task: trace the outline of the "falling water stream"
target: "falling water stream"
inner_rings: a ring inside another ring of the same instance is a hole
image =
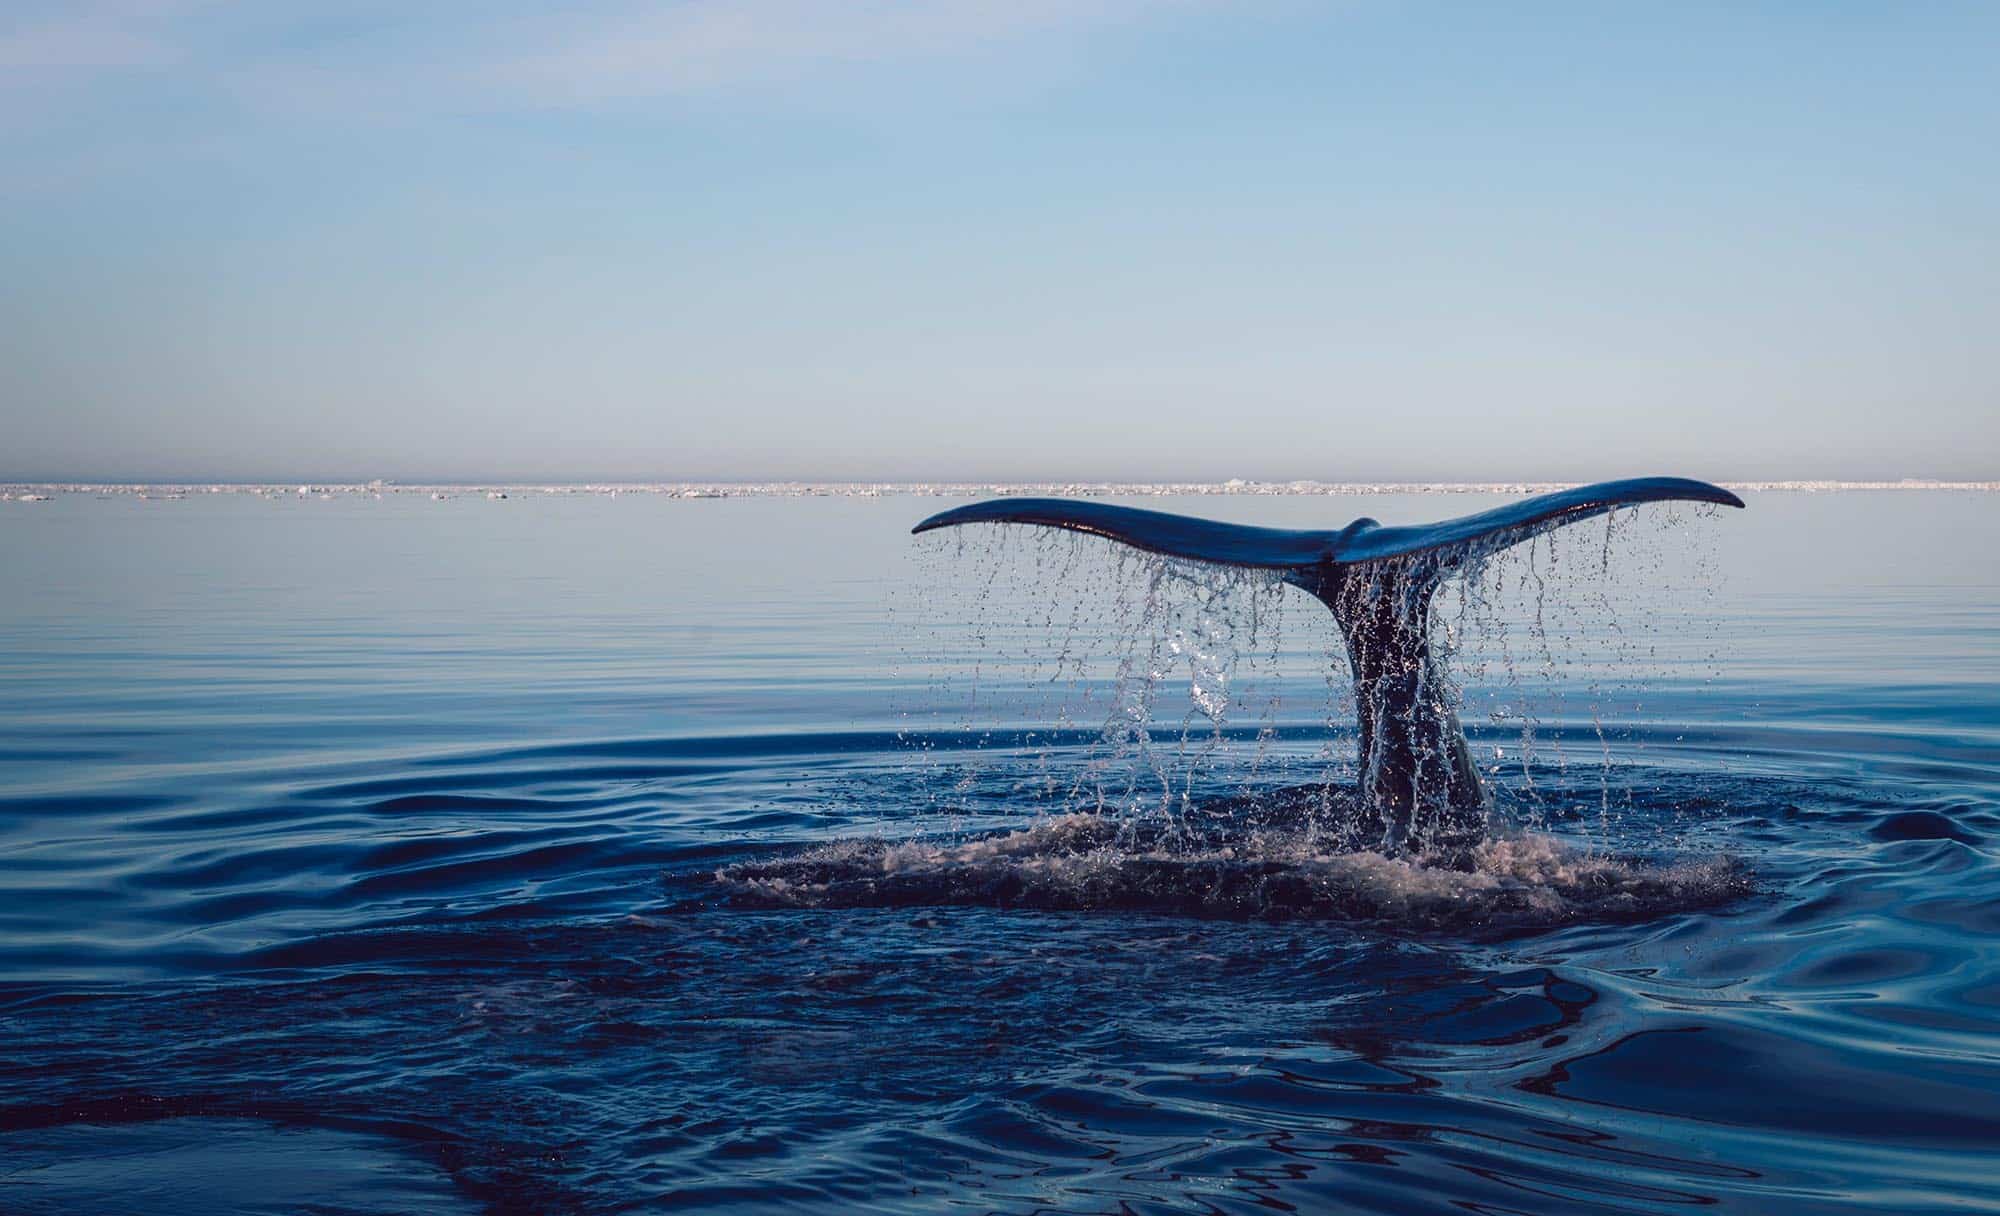
[[[1315,715],[1329,724],[1324,741],[1303,756],[1272,725],[1286,713],[1284,613],[1289,599],[1307,599],[1272,572],[1162,557],[1072,533],[991,526],[942,542],[952,566],[917,581],[925,597],[906,617],[944,621],[941,631],[970,638],[972,648],[940,676],[933,694],[958,729],[983,741],[969,759],[925,757],[963,770],[933,785],[969,795],[995,770],[1034,776],[1012,792],[1030,822],[996,830],[965,814],[943,836],[899,832],[828,842],[796,856],[732,863],[716,873],[721,887],[742,903],[800,907],[966,905],[1364,920],[1405,930],[1506,931],[1591,918],[1641,919],[1725,903],[1752,891],[1752,871],[1732,856],[1672,837],[1672,822],[1653,815],[1642,854],[1612,820],[1613,761],[1605,714],[1620,712],[1644,681],[1620,616],[1621,546],[1654,551],[1680,529],[1682,511],[1666,511],[1651,525],[1609,515],[1601,528],[1558,531],[1475,563],[1451,581],[1430,622],[1451,683],[1436,694],[1457,705],[1469,678],[1492,702],[1485,780],[1504,797],[1490,839],[1454,855],[1387,855],[1370,844],[1377,820],[1354,786],[1352,693],[1342,641],[1316,604],[1306,604],[1319,628],[1304,659],[1329,674]],[[1587,759],[1542,726],[1544,714],[1562,719],[1569,686],[1587,698],[1593,750]],[[1681,627],[1667,595],[1649,592],[1631,627],[1648,638]],[[1566,804],[1553,812],[1534,775],[1548,766]],[[1575,802],[1584,766],[1593,767],[1594,816]]]

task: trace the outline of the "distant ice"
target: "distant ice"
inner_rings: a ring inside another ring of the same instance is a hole
[[[918,497],[971,498],[1011,496],[1075,497],[1260,496],[1365,496],[1399,494],[1543,494],[1583,483],[1511,481],[1465,482],[1327,482],[1304,480],[1267,483],[1234,478],[1223,482],[1087,482],[1083,481],[901,482],[637,482],[557,484],[503,483],[393,483],[377,479],[365,483],[306,485],[266,483],[18,483],[0,486],[0,501],[45,501],[57,494],[178,498],[191,493],[255,495],[268,498],[324,499],[408,495],[442,500],[464,494],[502,501],[511,497],[642,494],[678,499],[716,499],[734,497]],[[1722,482],[1730,490],[1760,492],[1933,491],[2000,492],[2000,481],[1794,479]]]

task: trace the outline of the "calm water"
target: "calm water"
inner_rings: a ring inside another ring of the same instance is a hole
[[[1915,493],[1754,494],[1747,512],[1645,510],[1495,563],[1447,614],[1471,731],[1507,827],[1480,858],[1454,869],[1348,856],[1336,844],[1351,743],[1325,614],[1299,592],[1126,558],[1094,539],[1023,532],[907,537],[937,499],[92,499],[0,507],[0,1211],[233,1213],[742,1211],[1766,1213],[2000,1211],[2000,498]],[[1294,527],[1439,518],[1499,501],[1463,495],[1390,499],[1214,498],[1141,504]]]

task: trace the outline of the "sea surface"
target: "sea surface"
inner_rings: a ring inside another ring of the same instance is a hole
[[[0,509],[0,1213],[1032,1212],[1901,1213],[2000,1211],[2000,496],[1977,492],[1747,493],[1746,511],[1650,506],[1568,529],[1495,560],[1446,593],[1438,617],[1496,809],[1491,840],[1473,855],[1424,861],[1351,852],[1353,724],[1337,634],[1315,601],[1259,578],[1129,555],[1094,537],[991,527],[908,536],[940,498],[398,495],[60,495]],[[1496,506],[1496,494],[1157,498],[1134,504],[1283,526],[1417,522]]]

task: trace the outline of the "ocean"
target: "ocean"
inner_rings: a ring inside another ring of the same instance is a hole
[[[158,496],[73,490],[0,508],[0,1211],[160,1213],[1064,1212],[1917,1213],[2000,1208],[2000,495],[1969,490],[1745,491],[1746,511],[1649,505],[1561,531],[1488,562],[1440,600],[1438,625],[1496,816],[1489,844],[1446,865],[1352,852],[1342,834],[1355,742],[1339,637],[1318,603],[1269,579],[1136,555],[1094,537],[992,526],[910,537],[918,519],[964,499],[917,495],[410,492],[386,489]],[[1505,493],[1150,495],[1127,503],[1285,528],[1424,521],[1496,506]]]

